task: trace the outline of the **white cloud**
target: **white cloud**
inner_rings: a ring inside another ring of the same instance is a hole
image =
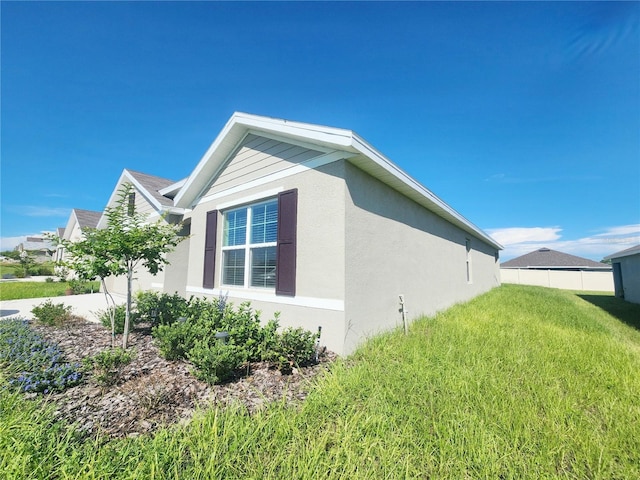
[[[527,242],[549,242],[557,240],[560,238],[559,232],[563,230],[558,227],[509,227],[511,228],[490,229],[486,231],[498,242],[505,246]]]
[[[525,228],[517,227],[493,229],[486,230],[490,235],[505,247],[501,254],[501,259],[504,261],[536,250],[545,247],[598,261],[608,255],[635,245],[640,244],[640,225],[623,225],[603,228],[601,232],[590,236],[576,239],[565,239],[559,234],[563,230],[558,227],[537,227]]]
[[[28,206],[20,207],[20,212],[26,216],[35,217],[68,217],[70,213],[70,209],[68,208],[54,207]]]

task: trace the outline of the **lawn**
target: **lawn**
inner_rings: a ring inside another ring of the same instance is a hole
[[[47,282],[13,281],[4,281],[0,283],[0,301],[19,299],[51,297],[64,295],[67,289],[71,288],[70,282]],[[99,288],[99,282],[89,282],[82,287],[83,293],[87,293],[92,291],[97,292]]]
[[[640,305],[627,304],[610,296],[506,284],[474,300],[412,324],[408,337],[397,331],[374,338],[352,356],[336,364],[316,384],[305,402],[295,409],[277,403],[251,416],[239,409],[210,409],[201,411],[189,424],[165,429],[154,435],[122,440],[78,439],[71,426],[51,422],[51,405],[43,407],[39,402],[25,402],[21,396],[0,388],[0,473],[7,478],[187,478],[192,479],[237,478],[372,478],[601,478],[640,479],[640,331],[631,324],[640,317]]]

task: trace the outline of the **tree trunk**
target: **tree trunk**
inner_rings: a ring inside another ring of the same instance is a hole
[[[104,292],[107,305],[107,312],[109,312],[110,319],[111,325],[111,347],[115,348],[116,344],[115,323],[116,308],[116,304],[112,296],[108,291],[106,285],[105,279],[101,276],[100,279]],[[113,306],[109,307],[109,299],[112,305]]]
[[[123,337],[123,341],[122,343],[123,349],[128,349],[128,342],[130,326],[131,299],[132,295],[132,290],[133,268],[129,265],[127,276],[127,298],[125,318]]]

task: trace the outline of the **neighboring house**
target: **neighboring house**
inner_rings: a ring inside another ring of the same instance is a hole
[[[172,194],[180,183],[160,177],[125,169],[120,176],[108,202],[106,207],[113,207],[118,202],[121,188],[125,184],[131,184],[134,190],[126,201],[130,205],[135,205],[135,210],[139,213],[147,215],[150,221],[155,221],[161,218],[165,221],[178,224],[182,219],[183,210],[174,208]],[[134,277],[133,286],[134,292],[138,290],[161,289],[167,287],[172,292],[185,293],[186,267],[182,265],[178,270],[174,270],[173,277],[165,283],[165,272],[160,272],[156,275],[152,275],[141,266]],[[108,277],[105,281],[108,290],[115,293],[126,294],[126,276]],[[183,248],[182,244],[177,247],[176,251],[169,255],[168,259],[172,264],[174,256],[179,263]],[[107,217],[102,213],[97,223],[97,228],[104,228],[107,224]],[[184,231],[180,233],[187,236],[189,231]]]
[[[577,290],[602,291],[608,291],[613,292],[613,279],[611,271],[611,266],[588,259],[545,248],[542,248],[503,263],[500,268],[502,283],[511,283],[544,286],[554,288]]]
[[[53,259],[56,248],[51,240],[43,236],[28,236],[25,241],[16,246],[15,250],[22,252],[27,251],[31,256],[35,262],[42,263]]]
[[[58,228],[56,232],[59,238],[73,242],[80,240],[83,238],[82,230],[86,228],[96,228],[99,221],[102,215],[102,212],[79,209],[72,209],[65,228]],[[57,249],[55,257],[56,261],[65,260],[65,251],[63,246],[59,245]]]
[[[611,260],[613,271],[613,276],[615,288],[615,295],[628,301],[634,303],[640,303],[640,245],[632,247],[605,257],[605,260]]]

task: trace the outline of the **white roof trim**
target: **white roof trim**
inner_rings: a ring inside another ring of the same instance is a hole
[[[176,193],[183,187],[187,180],[187,178],[185,178],[181,180],[158,191],[161,195],[166,196],[167,194]]]
[[[174,203],[177,207],[190,208],[195,205],[210,181],[224,165],[229,156],[248,132],[256,134],[275,135],[281,138],[310,145],[318,145],[326,149],[361,154],[352,157],[349,161],[416,202],[469,233],[479,238],[498,249],[504,249],[500,244],[403,171],[355,133],[349,130],[259,116],[235,112],[205,153],[174,199]]]

